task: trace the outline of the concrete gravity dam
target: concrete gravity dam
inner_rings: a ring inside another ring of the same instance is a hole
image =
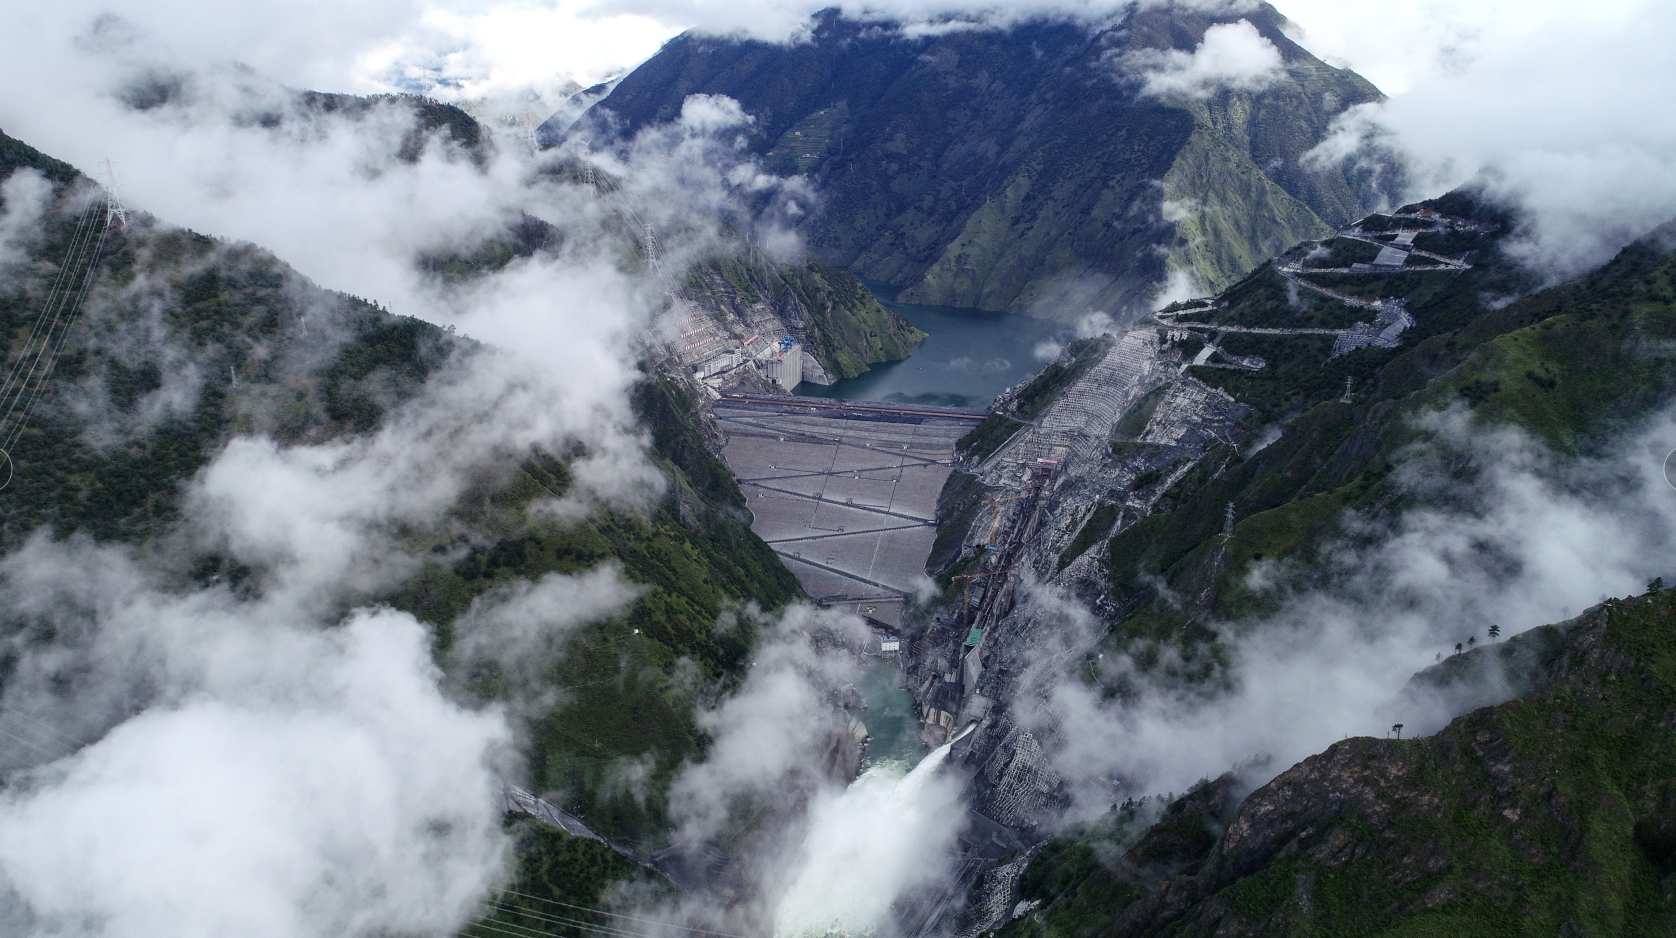
[[[713,402],[713,412],[724,438],[723,454],[751,505],[754,531],[777,552],[813,598],[892,627],[900,625],[903,601],[913,595],[936,536],[936,501],[952,466],[955,443],[984,419],[985,410],[880,402],[838,401],[818,398],[731,394]]]

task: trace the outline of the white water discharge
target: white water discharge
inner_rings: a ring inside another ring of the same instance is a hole
[[[810,804],[808,830],[794,860],[792,879],[774,911],[775,938],[806,938],[829,935],[862,936],[873,934],[889,915],[891,905],[898,896],[939,877],[947,867],[947,857],[963,813],[958,801],[958,783],[937,773],[952,747],[952,741],[924,757],[916,768],[904,775],[897,762],[872,766],[843,791],[820,795]]]

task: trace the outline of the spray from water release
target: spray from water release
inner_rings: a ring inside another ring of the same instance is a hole
[[[807,832],[793,863],[793,877],[773,913],[775,938],[803,938],[828,935],[871,936],[887,919],[895,898],[936,878],[959,828],[958,783],[939,772],[953,745],[952,741],[927,755],[912,771],[900,776],[890,764],[871,767],[844,791],[817,796],[809,808]]]

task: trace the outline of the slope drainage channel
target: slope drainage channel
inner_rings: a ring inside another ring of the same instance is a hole
[[[727,396],[715,402],[712,409],[725,439],[723,454],[751,505],[753,531],[779,554],[807,592],[821,603],[854,612],[887,629],[900,626],[903,601],[914,593],[935,538],[936,500],[951,469],[955,442],[982,420],[985,411],[894,403],[763,396]]]

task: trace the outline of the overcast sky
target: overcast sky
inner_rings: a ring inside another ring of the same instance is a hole
[[[236,58],[289,85],[361,93],[402,89],[427,82],[459,83],[459,93],[474,95],[547,84],[569,78],[585,85],[622,72],[650,56],[663,42],[689,27],[749,31],[764,37],[791,35],[814,9],[836,5],[864,12],[921,17],[983,7],[944,0],[900,0],[863,4],[797,0],[365,0],[354,2],[295,0],[282,5],[223,4],[200,0],[136,0],[38,5],[7,0],[7,32],[13,41],[50,37],[66,24],[111,11],[169,43],[187,58]],[[1586,87],[1606,78],[1631,78],[1671,64],[1602,52],[1597,37],[1630,50],[1670,35],[1662,4],[1640,0],[1600,0],[1582,17],[1576,4],[1547,0],[1478,0],[1465,4],[1427,0],[1404,4],[1354,4],[1328,0],[1286,0],[1276,5],[1300,28],[1309,49],[1334,64],[1353,67],[1393,96],[1426,92],[1441,83],[1491,79],[1510,60],[1525,58]],[[1109,0],[1025,0],[990,8],[1021,15],[1033,12],[1108,13],[1126,4]],[[1552,58],[1554,39],[1571,47],[1571,53]],[[1241,5],[1200,0],[1195,5]]]

